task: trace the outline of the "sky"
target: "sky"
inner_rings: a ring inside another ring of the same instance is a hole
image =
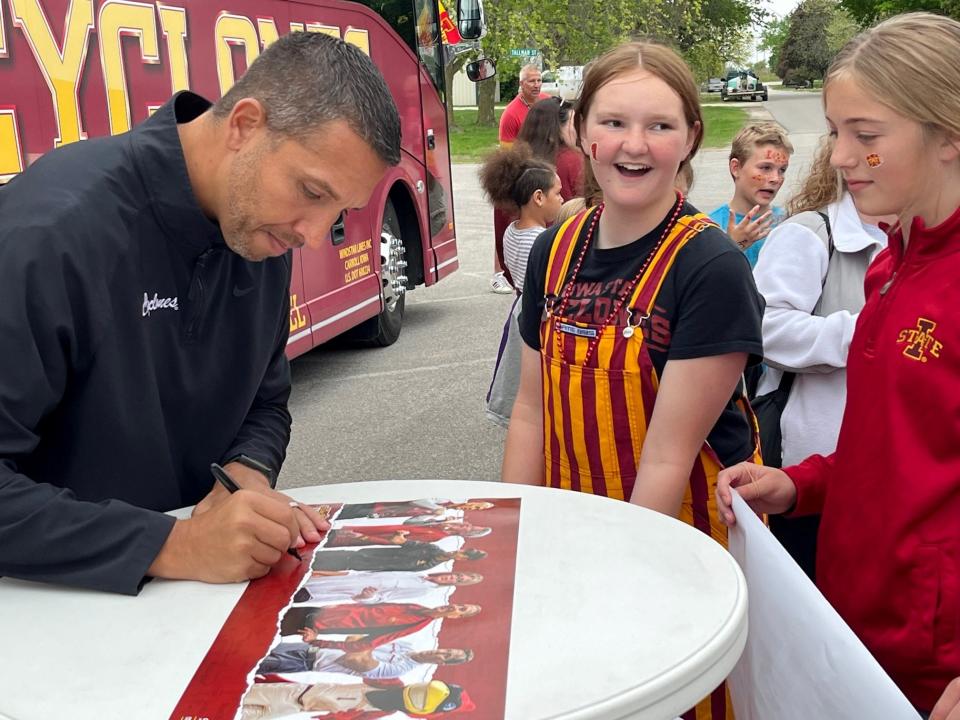
[[[772,13],[781,18],[789,14],[796,6],[800,0],[766,0],[766,6]]]

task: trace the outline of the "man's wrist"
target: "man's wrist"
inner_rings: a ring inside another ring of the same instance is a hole
[[[150,577],[173,579],[188,579],[190,575],[184,564],[184,557],[180,550],[185,542],[185,535],[188,531],[188,519],[178,519],[173,525],[169,534],[160,551],[147,570],[146,575]]]
[[[275,487],[277,478],[277,472],[270,466],[262,462],[244,454],[239,454],[225,461],[224,465],[233,463],[237,463],[261,473],[267,480],[270,487]]]

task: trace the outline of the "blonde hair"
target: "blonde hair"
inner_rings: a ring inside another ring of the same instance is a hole
[[[667,46],[649,41],[634,41],[618,46],[591,62],[585,70],[577,110],[577,145],[582,146],[581,130],[587,119],[596,94],[601,88],[619,76],[642,69],[657,77],[668,85],[681,99],[684,115],[689,129],[696,134],[689,154],[681,163],[679,171],[683,172],[697,152],[703,139],[703,121],[698,88],[689,68],[680,56]],[[584,166],[584,181],[585,193],[597,185],[588,161]],[[692,185],[692,167],[689,179]]]
[[[921,124],[927,129],[938,130],[953,136],[960,136],[960,23],[950,18],[929,13],[919,12],[894,16],[859,34],[838,53],[827,72],[824,82],[824,100],[833,81],[850,76],[878,102],[886,105],[899,115]]]
[[[567,220],[582,211],[588,207],[585,198],[581,197],[575,197],[564,202],[553,225],[560,225]]]
[[[819,210],[838,199],[844,190],[841,173],[831,166],[830,161],[834,145],[832,137],[828,135],[822,138],[809,171],[801,187],[791,198],[787,207],[788,215],[794,215],[802,212]]]
[[[748,161],[753,152],[758,146],[771,145],[782,149],[789,155],[793,154],[794,148],[788,138],[786,129],[774,122],[758,122],[745,125],[737,134],[732,141],[729,160],[737,159],[741,166]]]

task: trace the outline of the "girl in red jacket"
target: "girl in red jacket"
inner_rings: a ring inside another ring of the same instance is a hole
[[[917,13],[893,17],[853,39],[837,56],[824,82],[825,113],[835,144],[831,159],[860,212],[871,216],[896,215],[899,221],[887,230],[890,242],[868,270],[865,282],[866,299],[849,349],[846,406],[836,451],[827,457],[816,455],[783,470],[740,464],[720,474],[717,499],[723,521],[733,525],[729,487],[734,487],[757,512],[800,515],[822,512],[816,573],[819,588],[916,707],[936,720],[959,719],[960,715],[960,623],[960,312],[960,88],[960,23],[945,17]]]

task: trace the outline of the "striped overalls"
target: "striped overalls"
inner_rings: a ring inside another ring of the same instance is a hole
[[[644,342],[642,327],[651,314],[658,291],[682,247],[713,222],[703,214],[680,216],[657,247],[628,298],[623,299],[628,309],[628,326],[616,325],[616,318],[605,326],[589,324],[561,316],[564,283],[573,262],[578,238],[587,231],[588,210],[565,222],[558,232],[548,260],[545,309],[540,331],[546,483],[550,487],[575,490],[620,499],[629,499],[635,482],[640,454],[657,395],[658,376]],[[727,546],[726,528],[717,520],[715,494],[717,476],[722,466],[713,449],[705,442],[695,461],[678,517]],[[717,720],[734,716],[722,686],[683,717],[698,720]],[[741,403],[754,425],[747,403]]]

